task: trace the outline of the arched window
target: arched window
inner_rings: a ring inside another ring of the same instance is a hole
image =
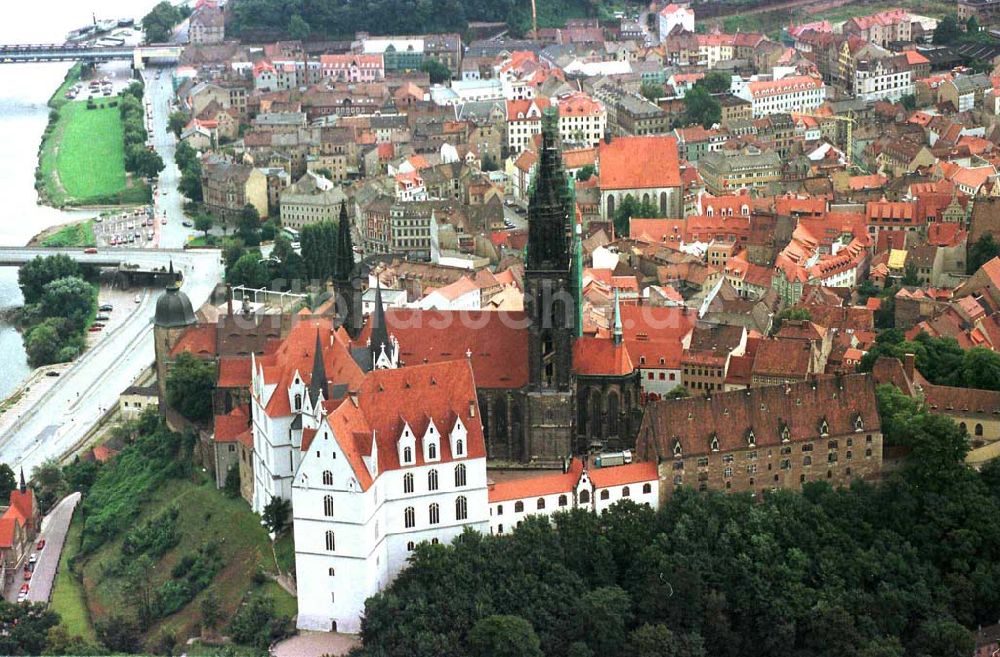
[[[324,497],[324,515],[331,518],[334,514],[333,506],[334,508],[334,500],[332,496],[328,495]]]
[[[541,510],[545,509],[545,502],[544,498],[538,498],[536,504],[536,508],[537,510]]]
[[[983,436],[984,431],[983,429],[983,425],[979,423],[977,423],[975,427],[975,435],[978,436]]]
[[[335,551],[335,537],[333,531],[327,530],[325,536],[326,549],[329,551]]]
[[[322,481],[323,485],[327,485],[328,486],[333,484],[333,474],[330,470],[325,470],[322,474]]]
[[[434,491],[438,489],[438,473],[436,469],[433,469],[428,472],[428,490]]]
[[[560,495],[558,499],[558,504],[561,508],[562,507],[566,506],[568,503],[567,496],[565,495]]]
[[[408,446],[403,449],[403,456],[404,464],[412,463],[413,459],[412,451],[411,447]]]
[[[615,392],[610,392],[607,397],[607,425],[609,435],[617,435],[619,428],[619,395]]]
[[[615,212],[615,199],[613,195],[609,195],[607,201],[607,220],[613,220]]]
[[[413,541],[409,541],[408,543],[407,541],[407,551],[413,551],[415,547],[415,543]]]
[[[967,431],[967,428],[966,423],[960,421],[959,426],[960,430],[964,433],[968,432]]]
[[[642,490],[643,494],[650,494],[651,492],[651,484],[646,482],[643,486]]]
[[[455,487],[461,487],[466,485],[466,468],[464,464],[460,464],[455,467]]]
[[[412,473],[406,473],[403,480],[404,486],[404,493],[413,493],[414,489],[414,477]]]
[[[415,526],[415,511],[414,507],[406,507],[404,511],[404,526],[407,528],[411,528]]]
[[[436,443],[431,443],[428,447],[428,459],[437,459],[437,447]]]
[[[803,465],[806,466],[811,465],[811,455],[807,455],[803,457]]]
[[[661,191],[660,196],[660,212],[662,216],[667,216],[667,191]]]
[[[603,500],[608,500],[610,496],[609,491],[607,490],[602,490],[600,494],[600,499]]]
[[[515,503],[514,511],[517,513],[523,512],[524,508],[523,502],[519,501]]]
[[[456,439],[456,455],[461,457],[464,453],[464,441],[461,439]]]
[[[456,520],[463,520],[467,518],[467,500],[465,496],[460,496],[456,498],[455,504]]]
[[[579,503],[584,504],[590,504],[590,491],[585,489],[579,492]]]
[[[335,576],[335,568],[331,567],[329,567],[328,570],[328,576],[332,577]]]
[[[440,520],[440,511],[438,503],[432,503],[429,508],[429,524],[438,524]]]
[[[622,497],[630,497],[630,489],[628,486],[624,486],[622,490]]]
[[[301,410],[302,400],[301,394],[296,394],[294,397],[294,406],[296,411]]]

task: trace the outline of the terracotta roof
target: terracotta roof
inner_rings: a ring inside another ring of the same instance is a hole
[[[812,347],[808,341],[798,340],[775,339],[761,340],[757,350],[752,369],[752,375],[782,377],[792,377],[804,379],[809,373],[812,351]]]
[[[782,441],[782,431],[787,425],[790,442],[825,439],[820,434],[820,427],[825,419],[830,436],[852,434],[857,431],[855,422],[860,415],[864,432],[880,431],[880,421],[876,406],[874,381],[870,374],[854,374],[845,376],[820,378],[815,380],[714,394],[709,398],[701,397],[651,402],[647,407],[639,433],[637,452],[644,460],[671,459],[674,455],[675,443],[679,442],[683,456],[710,454],[712,437],[718,438],[720,452],[748,449],[751,431],[755,448],[778,446]]]
[[[578,458],[573,458],[566,472],[557,472],[497,482],[490,487],[488,493],[488,502],[493,503],[534,498],[555,494],[571,492],[579,481],[583,468],[583,461]]]
[[[197,324],[186,329],[170,352],[170,357],[175,357],[181,353],[188,352],[198,356],[216,356],[216,329],[214,325],[208,324]]]
[[[670,136],[629,136],[614,138],[610,144],[602,141],[599,148],[600,176],[599,183],[602,190],[634,189],[680,187],[681,183],[676,139]]]
[[[604,488],[642,482],[652,482],[658,479],[657,465],[655,461],[644,461],[616,466],[597,468],[592,468],[588,470],[589,477],[595,488]]]
[[[777,80],[748,82],[747,88],[752,97],[762,98],[822,88],[823,84],[822,80],[811,76],[791,76]]]
[[[438,463],[445,465],[476,458],[485,458],[486,452],[472,369],[465,359],[373,371],[366,376],[355,398],[347,397],[327,418],[326,422],[351,466],[361,487],[368,490],[373,480],[363,457],[371,456],[373,439],[377,450],[377,473],[409,467],[400,465],[397,442],[407,426],[417,440],[414,467],[427,465],[419,448],[421,438],[426,434],[432,421],[441,437]],[[468,432],[465,455],[453,455],[447,438],[459,420]],[[303,449],[308,449],[320,439],[317,433],[307,446],[303,441]]]
[[[615,345],[613,341],[605,338],[585,337],[576,338],[573,344],[573,371],[579,375],[604,376],[622,376],[630,374],[635,370],[627,348],[623,345]]]
[[[18,520],[12,516],[5,515],[0,518],[0,548],[11,548],[13,545]]]
[[[478,388],[522,388],[528,383],[528,337],[526,315],[519,312],[461,311],[388,308],[385,312],[388,332],[396,337],[400,346],[400,359],[405,366],[464,359],[470,349],[472,365]],[[355,344],[363,346],[371,331],[370,317]]]
[[[252,379],[252,370],[250,358],[246,357],[223,357],[219,359],[218,372],[217,387],[224,388],[247,388],[251,385]]]
[[[226,415],[216,415],[214,423],[214,441],[219,443],[232,442],[236,441],[239,435],[247,430],[249,426],[249,417],[246,410],[242,406],[238,406]]]

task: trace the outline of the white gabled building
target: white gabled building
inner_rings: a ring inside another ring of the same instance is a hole
[[[577,508],[589,510],[599,513],[624,498],[657,509],[659,498],[659,481],[656,462],[642,462],[616,466],[587,468],[581,459],[573,458],[563,472],[505,480],[489,485],[489,515],[490,533],[498,535],[511,532],[529,515],[548,515]]]
[[[774,80],[752,81],[742,86],[736,95],[752,103],[752,116],[758,118],[777,113],[807,112],[821,106],[825,100],[826,88],[821,78],[807,75],[796,75]]]
[[[658,30],[659,40],[662,44],[675,28],[678,27],[685,32],[694,33],[695,29],[695,12],[685,4],[679,4],[669,3],[658,14]]]
[[[374,371],[315,428],[304,431],[301,462],[292,485],[298,597],[298,628],[358,633],[366,599],[386,587],[405,566],[410,553],[419,542],[449,542],[468,528],[487,533],[489,525],[485,445],[471,365],[465,360]]]

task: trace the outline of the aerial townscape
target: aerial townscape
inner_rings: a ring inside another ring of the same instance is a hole
[[[325,657],[995,657],[1000,654],[1000,3],[993,0],[653,0],[129,0],[39,0],[0,32],[0,188],[7,200],[0,238],[0,654]]]

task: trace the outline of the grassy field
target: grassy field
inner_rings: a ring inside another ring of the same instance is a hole
[[[68,225],[42,240],[42,245],[46,247],[90,247],[96,245],[96,240],[93,229],[93,224],[92,220],[86,220],[81,222]]]
[[[274,596],[277,609],[290,615],[296,613],[296,600],[271,581],[255,584],[253,575],[256,571],[275,572],[274,559],[266,532],[244,501],[227,497],[206,477],[197,482],[182,480],[169,480],[155,491],[133,525],[137,526],[175,505],[183,511],[178,526],[181,541],[158,561],[149,577],[154,588],[170,578],[170,571],[183,555],[190,553],[209,541],[219,540],[223,566],[209,587],[199,593],[182,609],[146,629],[147,647],[151,647],[164,631],[172,631],[181,643],[199,633],[200,602],[210,591],[219,597],[224,619],[229,619],[247,594],[263,590]],[[109,573],[119,557],[124,537],[119,536],[87,557],[82,563],[83,585],[91,616],[96,621],[116,610],[132,608],[129,591],[124,588],[122,579]]]
[[[60,615],[62,624],[66,629],[70,636],[81,636],[90,641],[95,641],[94,631],[91,624],[83,589],[71,571],[69,565],[70,559],[78,553],[83,524],[78,511],[74,516],[67,535],[64,549],[60,559],[59,569],[53,589],[50,607]]]

